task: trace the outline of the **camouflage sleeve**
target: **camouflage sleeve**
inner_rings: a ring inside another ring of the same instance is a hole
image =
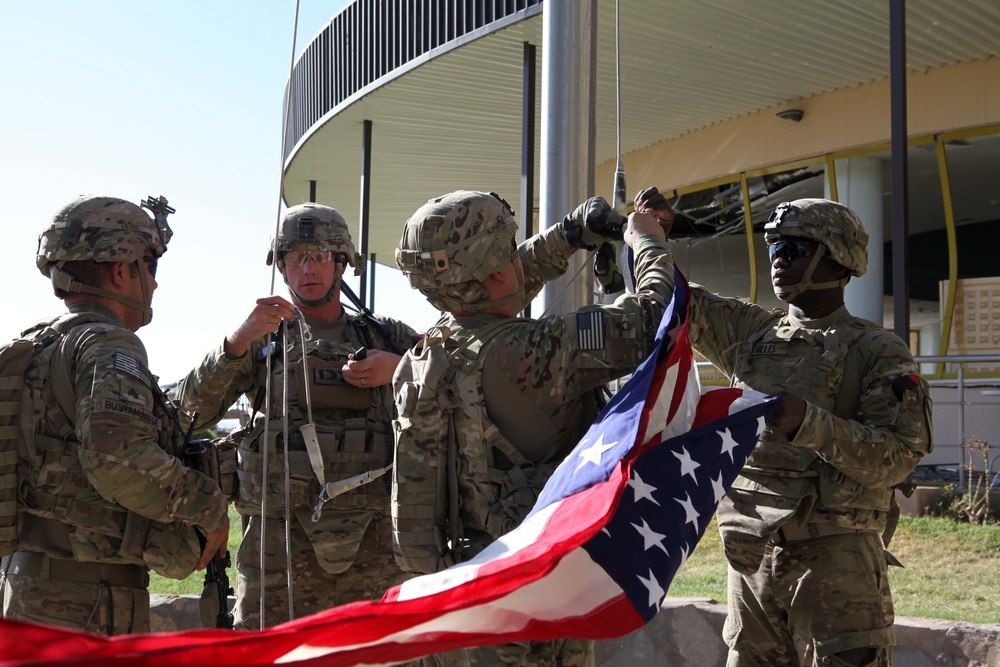
[[[578,249],[569,244],[562,225],[554,225],[535,235],[520,244],[518,250],[524,271],[525,289],[525,306],[539,293],[545,284],[560,277],[567,271],[569,259]]]
[[[755,332],[768,325],[781,315],[755,304],[745,302],[737,298],[720,296],[697,284],[691,284],[691,296],[689,337],[693,347],[728,376],[732,378],[736,361],[733,351],[735,344],[748,340]]]
[[[509,328],[500,333],[492,345],[507,346],[518,353],[497,355],[496,366],[528,393],[536,394],[540,404],[561,405],[594,388],[634,371],[651,350],[657,329],[671,295],[673,269],[666,242],[654,236],[645,236],[635,246],[637,285],[637,294],[623,295],[610,305],[585,307],[573,313],[548,317]]]
[[[400,349],[404,352],[420,340],[420,334],[415,330],[405,323],[395,319],[379,316],[375,316],[387,329],[387,333]]]
[[[167,448],[172,448],[178,431],[166,418],[165,410],[157,406],[154,379],[148,371],[145,349],[134,333],[119,327],[87,331],[75,346],[72,367],[77,401],[76,432],[81,444],[78,452],[82,467],[89,481],[102,496],[150,519],[165,522],[181,522],[197,526],[207,533],[217,530],[226,518],[226,502],[213,480],[184,466]]]
[[[883,332],[863,354],[870,359],[860,390],[860,406],[856,419],[842,419],[807,402],[806,416],[792,442],[815,450],[822,459],[849,478],[865,486],[893,485],[903,481],[923,456],[931,451],[931,401],[927,384],[919,377],[910,351],[899,338],[888,332]]]
[[[243,357],[234,360],[225,354],[222,344],[207,354],[200,364],[179,382],[177,393],[177,399],[181,409],[190,414],[198,411],[199,417],[196,430],[207,428],[217,423],[242,394],[246,394],[252,402],[256,386],[255,360],[260,359],[265,342],[264,338],[252,345]]]

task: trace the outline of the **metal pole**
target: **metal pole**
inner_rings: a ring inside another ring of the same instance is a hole
[[[894,324],[894,333],[909,345],[910,307],[909,303],[910,291],[907,267],[908,257],[908,194],[906,72],[906,41],[905,0],[890,0],[890,62],[891,100],[892,214],[892,281]],[[869,249],[878,253],[879,248]]]
[[[540,228],[558,224],[562,217],[593,192],[594,184],[595,127],[594,108],[596,85],[596,41],[597,0],[546,0],[543,15],[543,34]],[[576,253],[563,277],[546,285],[541,295],[544,312],[566,313],[593,301],[592,274],[580,270],[591,258],[585,253]]]
[[[960,453],[959,476],[958,492],[962,493],[966,491],[966,468],[967,466],[965,444],[965,408],[966,404],[965,397],[964,364],[960,363],[958,366],[957,378],[958,382],[958,417],[959,447]]]
[[[363,120],[363,140],[361,164],[360,225],[360,247],[359,252],[367,257],[368,247],[368,236],[370,213],[371,158],[372,152],[372,144],[373,122],[369,120]],[[366,306],[366,283],[362,278],[359,282],[359,301]]]
[[[376,261],[376,253],[373,252],[370,257],[368,270],[369,272],[370,296],[368,307],[373,313],[375,310],[375,278],[377,262]]]
[[[316,203],[316,186],[317,182],[314,180],[309,180],[309,202]]]
[[[535,92],[536,82],[536,46],[525,41],[523,51],[522,131],[521,214],[520,218],[523,229],[523,238],[527,239],[534,234],[535,166],[536,149],[535,138],[536,116],[535,112],[536,98]],[[531,306],[529,303],[522,313],[526,317],[531,317]]]

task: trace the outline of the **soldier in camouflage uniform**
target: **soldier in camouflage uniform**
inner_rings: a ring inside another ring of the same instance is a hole
[[[321,490],[320,477],[330,483],[382,468],[391,463],[393,403],[390,381],[401,354],[420,337],[401,321],[348,314],[341,305],[341,277],[349,263],[359,276],[365,261],[356,251],[343,216],[330,207],[309,203],[289,208],[284,214],[279,235],[266,263],[277,262],[293,301],[276,296],[260,299],[246,321],[181,382],[177,393],[184,409],[201,413],[201,427],[216,423],[241,394],[255,404],[256,419],[239,436],[236,508],[244,518],[244,536],[237,558],[235,625],[246,629],[270,626],[289,620],[286,565],[284,435],[288,431],[290,538],[294,618],[353,601],[376,599],[388,588],[407,578],[393,560],[390,529],[388,475],[327,502],[318,523],[311,518]],[[322,460],[314,467],[299,429],[309,421],[309,397]],[[265,485],[266,499],[264,602],[266,618],[261,623],[261,513]],[[267,421],[261,412],[267,372],[267,350],[273,350],[270,410]],[[288,413],[283,410],[283,376],[287,371]],[[266,485],[262,484],[264,445],[269,453]],[[288,334],[277,341],[272,336],[284,319]],[[366,359],[354,359],[354,352],[366,347]],[[282,345],[287,346],[288,363],[283,363]]]
[[[109,635],[149,631],[148,568],[173,578],[184,578],[196,568],[203,569],[213,555],[225,555],[229,526],[225,499],[211,479],[182,465],[174,453],[185,437],[175,408],[166,400],[147,368],[146,350],[134,332],[149,322],[156,264],[171,236],[162,197],[155,222],[137,205],[112,197],[80,196],[61,209],[40,236],[36,264],[70,312],[35,326],[21,335],[34,341],[34,355],[26,374],[18,455],[17,539],[15,552],[2,560],[3,617],[46,623]],[[207,537],[203,548],[195,529]]]
[[[660,319],[671,296],[671,265],[662,229],[654,222],[627,229],[625,239],[635,250],[638,279],[637,294],[623,296],[609,306],[587,306],[574,313],[548,316],[539,320],[515,319],[545,284],[566,273],[569,258],[581,249],[593,249],[609,238],[621,239],[625,219],[600,198],[589,199],[560,223],[516,245],[517,224],[508,203],[491,193],[459,191],[432,200],[408,219],[395,259],[413,287],[421,291],[432,305],[448,312],[427,335],[429,339],[444,332],[460,342],[483,336],[477,362],[481,368],[482,403],[463,406],[477,414],[456,417],[459,458],[477,444],[462,441],[471,431],[462,424],[492,422],[501,435],[490,435],[494,459],[461,463],[459,478],[468,470],[487,470],[497,484],[486,483],[475,496],[464,479],[459,481],[461,533],[467,548],[455,558],[468,558],[524,520],[548,476],[576,444],[599,413],[598,392],[605,383],[632,372],[650,352]],[[525,667],[594,665],[593,641],[565,639],[479,648],[432,656],[427,661],[437,665],[514,666]],[[396,479],[395,495],[421,480]],[[397,401],[407,400],[397,372]],[[394,515],[407,516],[409,507],[393,507]],[[440,415],[412,415],[412,419],[441,419]],[[404,558],[412,545],[396,544]]]
[[[765,225],[775,296],[789,304],[788,314],[716,295],[692,284],[690,339],[695,348],[731,377],[733,385],[784,396],[755,450],[718,512],[718,522],[729,565],[729,613],[724,631],[731,666],[890,665],[894,617],[886,566],[895,559],[885,550],[898,514],[892,491],[931,449],[931,405],[926,384],[919,376],[907,344],[877,324],[850,315],[844,304],[844,284],[867,269],[867,237],[858,215],[842,204],[820,199],[803,199],[779,205]],[[669,226],[673,215],[663,197],[653,187],[638,194],[635,207]]]

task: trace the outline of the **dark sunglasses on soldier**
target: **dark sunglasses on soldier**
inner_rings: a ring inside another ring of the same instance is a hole
[[[158,257],[147,255],[142,257],[143,262],[148,265],[148,269],[150,274],[155,278],[157,267],[158,261]]]
[[[798,259],[812,256],[818,248],[818,244],[812,240],[800,238],[792,238],[790,239],[782,239],[768,246],[769,259],[773,263],[776,258],[779,257],[788,262],[792,262]]]

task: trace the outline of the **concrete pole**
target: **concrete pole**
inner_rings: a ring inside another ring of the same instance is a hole
[[[561,223],[561,218],[589,196],[594,188],[596,57],[597,0],[546,0],[543,15],[541,141],[540,168],[540,229]],[[546,285],[540,296],[542,302],[536,313],[558,314],[570,312],[593,301],[593,281],[590,254],[580,251],[571,259],[569,269],[563,277]]]
[[[871,157],[858,157],[835,161],[839,202],[849,207],[860,217],[869,236],[868,249],[868,268],[865,276],[852,278],[845,289],[845,302],[849,311],[854,315],[880,324],[884,323],[883,291],[884,279],[884,268],[883,249],[884,241],[882,163],[879,159]],[[829,182],[824,179],[826,192],[825,197],[830,197]]]

